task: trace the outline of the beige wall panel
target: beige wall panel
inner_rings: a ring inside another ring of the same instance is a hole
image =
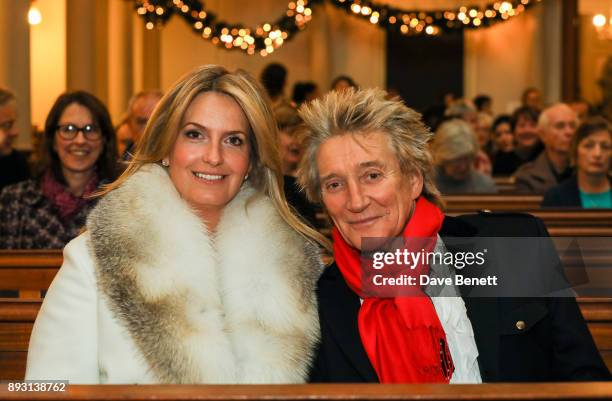
[[[385,33],[368,23],[349,16],[331,6],[314,8],[312,25],[307,26],[306,30],[298,34],[271,55],[264,57],[258,55],[248,56],[237,51],[228,51],[218,48],[194,33],[182,18],[173,17],[161,32],[161,75],[162,89],[168,89],[180,76],[198,65],[209,63],[221,64],[230,69],[243,68],[258,77],[265,65],[271,62],[279,62],[287,66],[289,73],[286,93],[289,97],[294,82],[302,80],[312,80],[319,84],[324,92],[328,88],[331,80],[336,74],[351,74],[362,86],[384,86],[385,76]],[[266,22],[279,16],[286,8],[287,0],[268,0],[256,2],[240,2],[208,1],[207,7],[228,22],[240,22],[254,26],[258,23]]]
[[[31,148],[30,129],[30,50],[29,27],[27,20],[29,2],[20,0],[4,0],[0,9],[0,61],[0,86],[8,88],[15,93],[17,100],[17,105],[19,117],[17,123],[21,134],[15,144],[17,148]]]
[[[31,104],[32,124],[37,126],[38,130],[43,130],[47,115],[56,98],[66,90],[66,2],[62,0],[37,0],[36,4],[42,15],[42,21],[39,25],[31,26],[30,33],[31,68],[30,74],[31,80]]]
[[[612,56],[612,40],[601,39],[598,35],[592,23],[593,14],[589,14],[580,16],[580,34],[579,43],[580,49],[579,68],[580,95],[593,104],[598,104],[601,100],[602,94],[597,82],[601,75],[602,68],[607,58]],[[600,11],[606,12],[606,9]]]
[[[520,104],[520,97],[524,89],[530,86],[538,87],[543,91],[545,103],[552,103],[559,101],[561,88],[560,47],[560,11],[557,6],[558,0],[550,0],[547,5],[548,9],[541,5],[536,6],[520,16],[485,29],[466,31],[465,35],[464,66],[464,80],[465,96],[471,98],[482,93],[491,95],[494,100],[494,113],[509,113]]]

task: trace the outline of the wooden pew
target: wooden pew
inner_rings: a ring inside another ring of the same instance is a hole
[[[443,195],[443,199],[446,203],[446,212],[450,214],[464,214],[473,213],[481,210],[502,211],[515,211],[519,212],[527,210],[532,210],[539,209],[542,199],[542,195],[511,195],[489,194],[457,194],[455,195]]]
[[[69,400],[92,401],[106,400],[111,401],[168,401],[172,400],[185,401],[309,401],[357,401],[387,401],[420,400],[424,401],[477,400],[504,401],[525,400],[603,400],[612,398],[612,383],[511,383],[464,385],[430,384],[386,385],[378,384],[315,384],[293,385],[130,385],[69,385],[66,392],[8,392],[8,384],[0,384],[0,400]]]
[[[612,298],[579,298],[578,300],[581,311],[588,324],[589,329],[598,348],[608,368],[612,371]]]
[[[41,300],[0,299],[0,380],[13,380],[24,379],[28,345],[31,331],[42,302]]]
[[[28,346],[31,330],[42,301],[38,300],[0,299],[0,380],[18,380],[24,377]],[[577,301],[597,345],[608,367],[612,371],[612,298],[578,298]]]
[[[19,298],[32,299],[40,298],[40,291],[48,288],[50,284],[62,263],[63,258],[61,250],[0,250],[0,290],[19,290]]]
[[[500,194],[508,194],[515,193],[516,191],[515,177],[511,176],[506,176],[504,177],[500,176],[498,177],[492,177],[495,184]]]

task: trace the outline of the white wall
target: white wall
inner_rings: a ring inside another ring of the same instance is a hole
[[[313,20],[304,31],[299,33],[291,40],[284,43],[282,47],[267,57],[245,55],[242,51],[229,51],[219,48],[192,32],[190,27],[181,18],[173,17],[161,33],[161,77],[162,89],[167,89],[181,76],[198,65],[210,63],[225,65],[228,69],[243,68],[258,77],[262,69],[270,62],[278,62],[287,66],[289,73],[286,93],[289,97],[293,82],[301,80],[314,80],[324,91],[328,88],[332,79],[339,74],[351,74],[362,86],[384,86],[385,78],[385,32],[367,22],[347,16],[344,12],[329,5],[313,9]],[[233,2],[218,0],[207,2],[207,7],[228,22],[240,22],[254,26],[265,21],[265,17],[280,15],[287,5],[286,0],[272,0],[253,2]]]
[[[66,1],[54,0],[37,0],[36,5],[41,12],[43,18],[40,24],[30,27],[30,41],[31,63],[30,71],[31,89],[31,109],[32,123],[40,130],[44,129],[44,122],[51,107],[58,95],[66,90]]]
[[[510,113],[520,104],[520,97],[524,89],[530,86],[541,88],[546,103],[554,103],[560,100],[561,92],[561,76],[560,49],[561,37],[559,0],[547,0],[546,2],[533,7],[521,15],[508,21],[494,25],[489,28],[465,32],[464,77],[465,96],[471,98],[482,93],[492,95],[494,102],[493,106],[496,113]]]

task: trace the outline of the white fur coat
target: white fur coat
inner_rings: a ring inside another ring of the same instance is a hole
[[[293,231],[280,217],[268,198],[245,186],[225,209],[214,236],[207,232],[201,221],[180,197],[164,169],[154,164],[143,168],[118,189],[106,195],[88,218],[87,233],[66,247],[64,265],[50,289],[33,330],[28,359],[27,378],[62,379],[63,372],[73,372],[69,366],[58,367],[56,360],[63,347],[70,350],[71,343],[90,335],[96,337],[94,356],[78,355],[73,357],[94,361],[98,366],[77,369],[95,371],[100,382],[215,383],[297,383],[305,381],[319,333],[315,291],[316,281],[322,269],[317,247]],[[87,320],[86,313],[96,315],[97,319],[84,331],[77,322],[78,316]],[[93,282],[89,291],[76,289],[82,296],[71,296],[71,286],[86,287]],[[79,380],[81,373],[74,372],[73,381],[92,382],[92,378]],[[93,299],[96,304],[85,311],[82,305]],[[131,371],[120,377],[120,372],[132,364]],[[66,312],[67,308],[76,311],[77,316]]]

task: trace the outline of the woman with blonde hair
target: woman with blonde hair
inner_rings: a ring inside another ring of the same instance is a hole
[[[49,290],[35,324],[30,342],[26,379],[66,379],[73,383],[299,383],[305,380],[319,334],[313,288],[321,268],[317,242],[326,243],[322,237],[299,221],[290,211],[282,193],[282,177],[276,143],[276,129],[268,101],[258,83],[243,71],[229,72],[222,67],[209,65],[196,69],[179,80],[157,105],[125,174],[105,189],[104,196],[88,218],[87,231],[64,248],[64,263]]]

